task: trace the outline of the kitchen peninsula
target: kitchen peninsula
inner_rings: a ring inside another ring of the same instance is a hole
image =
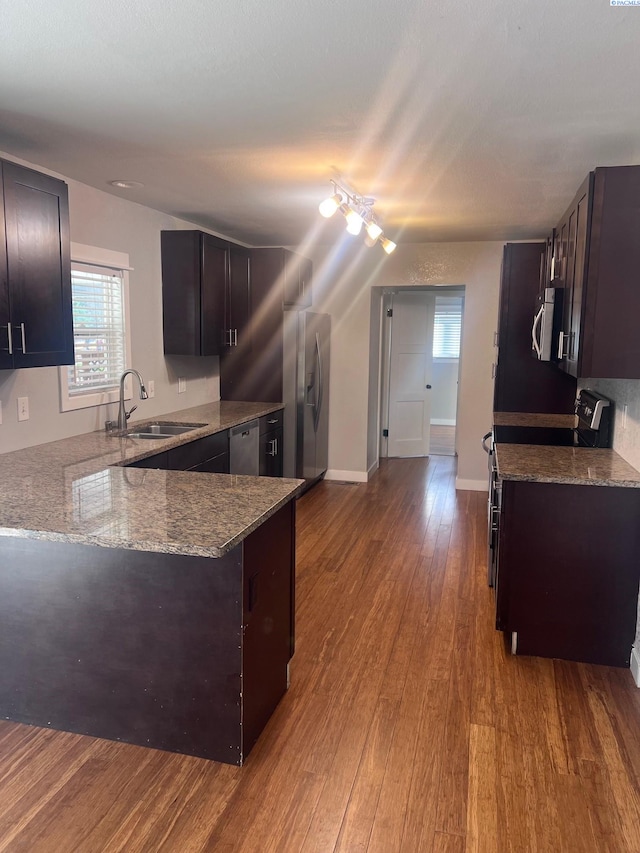
[[[278,404],[222,403],[201,406],[164,416],[174,422],[202,425],[179,437],[144,441],[97,432],[0,455],[0,716],[16,721],[168,750],[241,765],[286,689],[294,634],[295,500],[303,482],[295,480],[125,467],[144,458],[278,410]]]

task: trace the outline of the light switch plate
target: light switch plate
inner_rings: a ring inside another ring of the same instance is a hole
[[[20,397],[17,399],[18,415],[18,421],[25,421],[29,419],[29,397]]]
[[[148,398],[154,398],[155,396],[155,384],[154,380],[149,380],[147,383]]]
[[[186,378],[184,377],[179,377],[178,380],[178,393],[184,393],[186,390]]]

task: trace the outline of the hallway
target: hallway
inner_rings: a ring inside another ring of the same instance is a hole
[[[0,723],[0,851],[27,853],[191,853],[277,852],[451,853],[503,851],[552,853],[623,853],[640,849],[640,694],[627,671],[539,659],[510,657],[492,623],[492,592],[486,585],[486,493],[454,491],[455,457],[437,456],[424,459],[386,459],[368,484],[321,483],[298,502],[297,650],[291,665],[291,686],[243,768],[5,722]]]

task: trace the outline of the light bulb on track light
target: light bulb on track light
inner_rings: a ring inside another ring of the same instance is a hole
[[[319,211],[324,218],[329,218],[335,214],[343,200],[341,193],[336,193],[319,204]]]
[[[396,248],[397,244],[387,238],[382,237],[380,241],[384,250],[387,254],[391,254]]]
[[[362,217],[357,212],[350,208],[349,208],[345,216],[347,223],[347,232],[356,236],[360,234],[363,223]]]
[[[373,219],[366,224],[366,231],[369,238],[375,242],[379,238],[382,233],[382,229]]]

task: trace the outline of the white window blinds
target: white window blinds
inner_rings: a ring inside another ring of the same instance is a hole
[[[463,301],[461,297],[444,297],[437,296],[435,306],[433,352],[433,358],[459,358],[462,318],[462,307]]]
[[[124,275],[122,270],[72,262],[72,287],[75,363],[68,368],[68,386],[70,395],[74,395],[112,388],[118,385],[119,377],[125,368],[126,360],[124,298]]]

